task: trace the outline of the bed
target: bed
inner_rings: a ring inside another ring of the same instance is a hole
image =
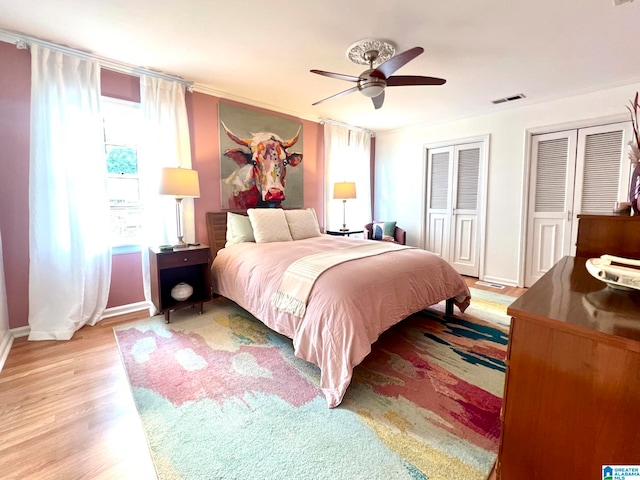
[[[416,312],[445,300],[448,314],[456,306],[461,312],[470,304],[470,293],[465,281],[445,260],[422,249],[395,245],[393,250],[344,261],[325,270],[318,276],[310,290],[303,315],[291,313],[275,306],[272,300],[294,264],[314,256],[326,255],[318,252],[370,249],[372,244],[391,243],[321,234],[289,241],[227,243],[227,212],[208,212],[207,227],[212,257],[212,287],[214,292],[235,302],[273,330],[292,339],[296,356],[317,365],[321,372],[320,386],[331,409],[339,405],[351,381],[353,369],[370,353],[372,345],[385,330]]]

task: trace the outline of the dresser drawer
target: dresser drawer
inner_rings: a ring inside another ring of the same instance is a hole
[[[199,250],[193,250],[177,251],[168,253],[164,253],[158,256],[158,268],[159,270],[184,266],[203,264],[209,262],[209,249],[201,249]]]

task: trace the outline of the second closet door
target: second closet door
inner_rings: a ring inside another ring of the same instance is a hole
[[[628,162],[625,162],[625,148],[630,137],[630,127],[628,123],[613,124],[533,136],[531,158],[532,163],[529,187],[529,207],[527,223],[527,236],[525,286],[529,287],[565,255],[574,255],[579,214],[611,214],[615,201],[625,201],[629,175]]]
[[[473,143],[429,150],[428,159],[428,183],[427,222],[428,231],[426,249],[440,256],[449,262],[460,274],[477,277],[479,272],[479,247],[478,236],[479,206],[479,181],[482,143]]]

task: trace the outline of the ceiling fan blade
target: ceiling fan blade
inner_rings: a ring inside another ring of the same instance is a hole
[[[374,97],[372,97],[372,101],[376,110],[382,107],[385,98],[385,94],[384,89],[378,96]]]
[[[354,85],[354,87],[326,98],[316,102],[311,105],[314,106],[329,100],[351,93],[358,91],[358,87]]]
[[[396,86],[419,85],[442,85],[447,82],[445,79],[433,77],[417,76],[392,76],[387,79],[387,86]]]
[[[424,52],[423,47],[414,47],[391,58],[383,63],[374,70],[370,75],[379,78],[388,78],[400,68],[413,59]]]
[[[325,76],[332,78],[353,82],[357,82],[360,80],[359,77],[348,75],[330,72],[326,71],[318,70],[313,69],[315,70],[310,70],[311,73],[313,73]]]

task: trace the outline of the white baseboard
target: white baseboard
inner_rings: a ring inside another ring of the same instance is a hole
[[[137,312],[141,310],[149,310],[150,306],[148,302],[144,301],[135,303],[119,306],[108,308],[106,309],[101,317],[103,319],[126,314]]]
[[[18,327],[8,330],[12,334],[13,338],[23,337],[24,336],[28,336],[30,332],[30,326],[26,325],[28,326]]]
[[[0,370],[1,372],[7,358],[13,342],[14,337],[11,332],[9,330],[1,332],[0,343]]]
[[[0,333],[0,370],[1,372],[15,338],[28,336],[30,332],[30,326],[26,326],[14,328]],[[148,302],[145,301],[106,309],[101,317],[103,319],[125,314],[131,313],[150,308]]]
[[[507,286],[516,287],[518,286],[518,282],[514,280],[506,279],[498,277],[490,276],[485,276],[481,279],[486,282],[493,283],[501,284]]]

